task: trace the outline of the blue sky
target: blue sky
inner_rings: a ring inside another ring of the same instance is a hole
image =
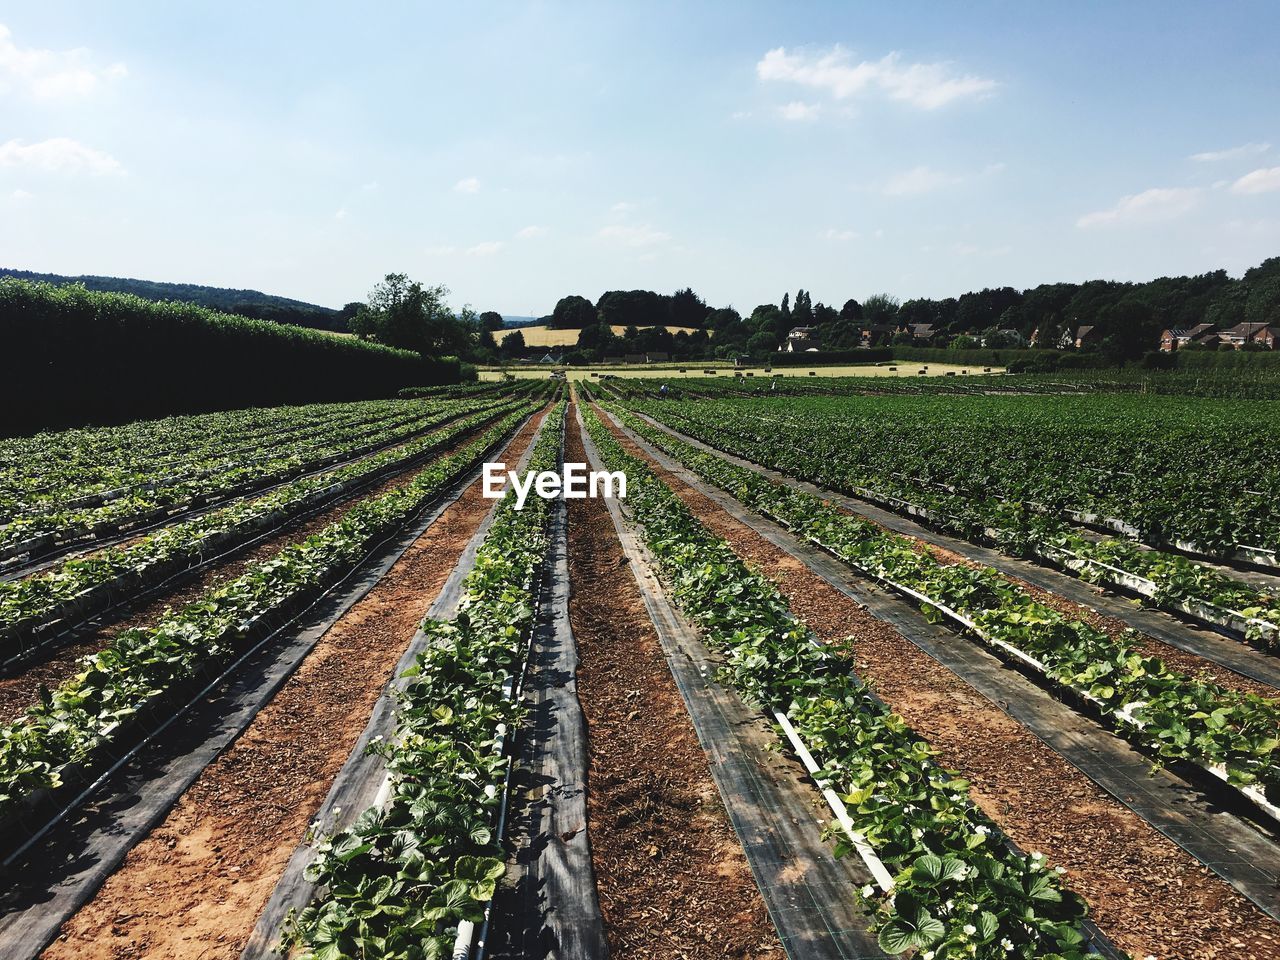
[[[884,291],[900,296],[949,296],[982,286],[1244,269],[1280,251],[1280,4],[1270,3],[408,3],[72,3],[0,4],[0,265],[43,271],[104,274],[253,288],[332,305],[363,297],[380,275],[393,270],[452,288],[452,302],[514,314],[543,314],[568,292],[595,298],[605,289],[693,287],[714,303],[744,310],[802,286],[827,303]]]

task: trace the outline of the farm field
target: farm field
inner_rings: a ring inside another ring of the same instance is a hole
[[[816,377],[892,377],[915,378],[922,369],[928,377],[972,375],[984,374],[984,368],[950,364],[922,364],[910,363],[892,364],[788,366],[773,367],[768,373],[763,365],[739,368],[721,362],[689,361],[681,363],[650,364],[613,367],[598,365],[583,367],[534,364],[525,366],[481,367],[479,374],[481,381],[496,382],[509,376],[519,379],[545,379],[552,370],[563,370],[567,380],[591,380],[608,375],[625,378],[708,379],[707,369],[715,370],[717,377],[733,378],[735,373],[751,374],[753,378],[767,378],[775,375],[787,379],[809,377],[811,369]],[[1002,373],[1001,367],[992,367],[990,373]]]
[[[0,440],[0,854],[9,884],[0,903],[0,954],[17,958],[212,957],[606,957],[1280,957],[1280,531],[1269,401],[1145,395],[1064,381],[1051,393],[967,389],[973,381],[803,377],[776,389],[727,375],[659,392],[650,379],[488,382],[422,390],[400,399],[239,410]],[[626,474],[626,497],[484,496],[481,468],[500,460],[520,475],[573,463]]]
[[[577,329],[557,329],[542,325],[532,325],[494,332],[494,339],[500,344],[505,338],[518,330],[522,334],[527,347],[532,348],[572,346],[577,343],[581,331]],[[680,332],[692,334],[697,328],[674,325],[649,325],[639,325],[636,329],[651,329],[656,326],[660,326],[673,334]],[[609,325],[614,335],[622,335],[627,329],[625,325]]]

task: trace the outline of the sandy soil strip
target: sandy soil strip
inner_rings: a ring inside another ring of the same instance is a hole
[[[578,693],[587,720],[590,746],[588,827],[606,933],[614,957],[643,959],[782,958],[784,954],[708,770],[706,759],[671,675],[603,500],[569,500],[569,561],[572,586],[570,619],[579,650]],[[566,444],[566,461],[587,461],[572,412]]]
[[[202,773],[162,823],[130,852],[124,863],[41,956],[50,960],[235,960],[239,955],[280,874],[350,752],[400,655],[493,502],[482,498],[479,479],[400,558],[382,581],[327,632],[312,652],[234,744]],[[506,447],[506,458],[517,458],[531,442],[540,418],[535,417]]]
[[[972,780],[972,799],[1024,849],[1041,851],[1068,870],[1068,882],[1088,900],[1099,928],[1119,946],[1136,957],[1280,959],[1280,928],[1235,890],[1108,795],[1035,736],[896,631],[815,575],[801,562],[729,516],[718,505],[664,469],[609,423],[627,452],[646,461],[713,532],[728,541],[737,554],[777,584],[794,610],[824,641],[848,651],[860,673],[907,723],[938,750],[940,762]]]

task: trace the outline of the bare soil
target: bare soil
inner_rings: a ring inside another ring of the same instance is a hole
[[[813,574],[800,560],[760,536],[665,469],[609,424],[627,451],[646,461],[708,528],[727,541],[742,559],[776,583],[794,611],[825,642],[849,655],[859,673],[910,726],[937,751],[940,763],[971,780],[971,797],[1022,849],[1043,851],[1052,863],[1066,867],[1068,883],[1088,900],[1095,922],[1119,946],[1136,957],[1275,960],[1280,957],[1280,925],[1257,910],[1247,899],[1102,790],[1025,728],[890,626]]]
[[[569,500],[570,620],[579,650],[578,691],[588,726],[590,759],[587,803],[590,841],[607,938],[614,957],[641,960],[710,960],[714,958],[780,958],[784,956],[738,839],[728,821],[701,748],[605,506],[602,500]],[[579,431],[569,429],[565,459],[586,461]]]
[[[90,902],[65,925],[59,937],[41,956],[47,960],[230,960],[237,959],[279,877],[355,743],[405,647],[490,507],[477,479],[401,557],[375,588],[336,622],[280,690],[228,750],[206,768],[158,827],[136,846]],[[537,417],[505,449],[506,458],[516,459],[532,441]]]

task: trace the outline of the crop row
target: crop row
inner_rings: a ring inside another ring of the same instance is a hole
[[[522,717],[514,692],[523,673],[536,609],[536,580],[546,558],[549,501],[535,496],[517,511],[510,496],[502,500],[466,581],[458,615],[453,621],[428,619],[422,623],[421,649],[398,695],[396,730],[390,738],[373,743],[387,767],[385,798],[361,813],[348,828],[320,840],[306,876],[321,887],[318,899],[291,917],[285,931],[285,943],[302,947],[302,960],[336,957],[389,958],[453,956],[460,925],[479,923],[505,869],[501,838],[495,828],[509,762],[501,748]],[[530,459],[531,470],[553,469],[558,461],[564,413],[563,402],[550,414]]]
[[[527,414],[516,410],[461,449],[434,462],[407,483],[377,497],[357,503],[338,520],[299,543],[285,547],[272,558],[249,566],[240,577],[212,590],[179,611],[166,613],[155,625],[122,631],[102,650],[83,659],[81,671],[52,691],[45,691],[24,717],[0,729],[0,820],[10,825],[25,809],[40,804],[63,784],[81,780],[101,764],[112,745],[133,735],[137,722],[198,684],[199,679],[269,632],[271,624],[286,619],[359,563],[367,551],[415,515],[483,457]]]
[[[1160,658],[1143,656],[1128,634],[1117,638],[1047,606],[991,569],[943,562],[917,549],[915,542],[836,508],[818,498],[730,463],[656,429],[626,411],[618,415],[641,436],[754,509],[827,548],[854,567],[919,597],[933,613],[956,613],[975,635],[1002,651],[1033,660],[1052,682],[1088,700],[1135,742],[1162,758],[1189,761],[1275,806],[1280,797],[1280,735],[1280,704],[1172,670]]]
[[[921,484],[942,485],[973,499],[1005,500],[1061,515],[1094,515],[1150,544],[1183,543],[1225,557],[1241,546],[1273,551],[1280,547],[1280,450],[1267,425],[1270,414],[1265,404],[1243,402],[1226,405],[1209,399],[1132,397],[845,397],[744,398],[684,403],[682,408],[697,408],[699,418],[731,431],[743,427],[790,449],[792,458],[819,465],[844,487],[900,476]]]
[[[643,462],[626,454],[592,411],[584,411],[588,431],[609,469],[625,469],[628,479],[627,511],[638,524],[680,607],[701,629],[704,641],[725,658],[721,678],[754,704],[787,717],[821,765],[819,782],[831,783],[879,860],[894,871],[891,897],[879,894],[871,884],[862,889],[883,949],[895,954],[915,947],[931,957],[1083,957],[1084,945],[1078,929],[1085,907],[1037,853],[1027,857],[1002,841],[997,826],[969,801],[968,782],[937,764],[932,751],[852,673],[847,663],[827,653],[807,627],[792,616],[785,600],[768,580],[748,569],[727,544],[709,532]],[[847,856],[852,845],[841,840],[836,853]]]
[[[681,429],[722,449],[793,475],[922,519],[936,527],[974,542],[987,542],[1012,555],[1041,559],[1097,582],[1105,582],[1138,592],[1154,604],[1220,626],[1272,647],[1280,646],[1280,596],[1180,555],[1142,547],[1128,540],[1086,538],[1052,511],[1028,502],[965,492],[947,484],[922,480],[903,470],[883,475],[845,455],[834,454],[817,461],[797,452],[787,433],[770,435],[749,423],[726,423],[720,410],[691,405],[679,411],[654,403],[641,408],[680,425]]]
[[[444,449],[462,435],[522,405],[515,400],[452,422],[445,428],[321,474],[302,477],[255,499],[244,499],[128,542],[65,561],[51,571],[0,583],[0,662],[19,653],[13,648],[44,627],[72,616],[83,618],[110,604],[114,598],[135,594],[165,577],[245,541],[259,531],[274,527],[392,469]]]
[[[394,412],[403,405],[395,401],[380,400],[241,410],[137,422],[115,427],[75,429],[0,440],[0,453],[5,465],[0,470],[0,493],[6,496],[35,492],[52,486],[89,485],[110,482],[114,471],[138,465],[169,463],[212,449],[259,442],[343,417],[376,419]]]
[[[330,465],[355,458],[388,445],[403,442],[475,406],[465,400],[426,405],[373,430],[363,424],[350,425],[316,442],[304,443],[263,459],[232,459],[227,469],[164,483],[95,506],[55,510],[19,516],[0,528],[0,554],[38,553],[161,520],[185,510],[250,492]]]

